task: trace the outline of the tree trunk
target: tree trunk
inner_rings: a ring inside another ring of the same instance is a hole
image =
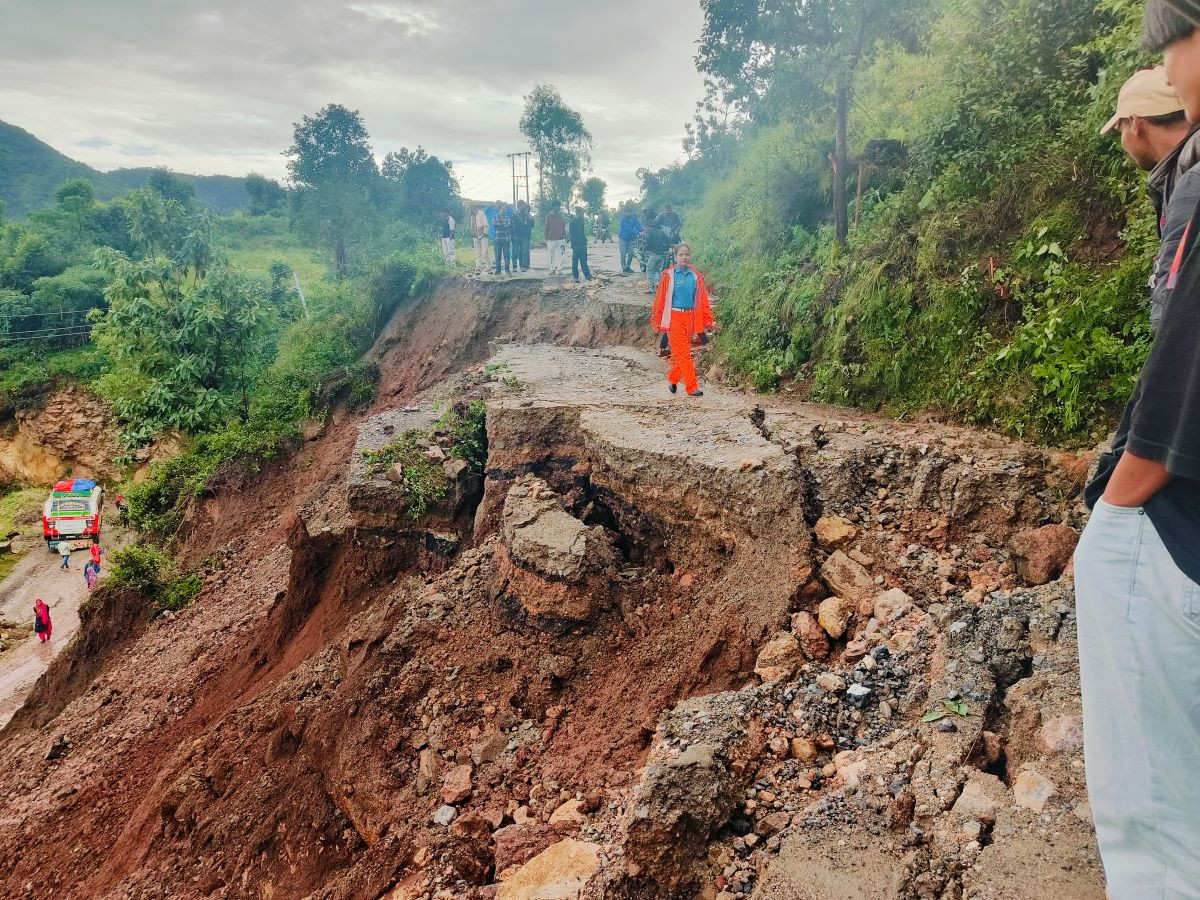
[[[836,86],[835,103],[836,132],[833,165],[833,182],[832,193],[835,233],[838,242],[844,242],[848,233],[848,208],[845,179],[848,166],[847,131],[847,123],[849,99],[849,73],[840,76]]]
[[[859,226],[864,180],[864,166],[860,159],[858,166],[857,184],[855,204],[854,227],[855,234],[857,233]]]

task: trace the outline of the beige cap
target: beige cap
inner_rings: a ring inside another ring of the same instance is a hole
[[[1182,111],[1184,107],[1174,88],[1168,85],[1164,66],[1159,66],[1152,69],[1143,69],[1131,76],[1120,89],[1115,115],[1101,128],[1101,133],[1108,133],[1123,119],[1135,116],[1149,118]]]

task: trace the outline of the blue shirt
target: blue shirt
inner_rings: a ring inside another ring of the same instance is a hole
[[[674,281],[672,301],[672,308],[680,310],[690,310],[694,308],[697,286],[696,276],[690,269],[676,266],[674,270]]]
[[[636,214],[622,214],[620,221],[618,236],[619,240],[630,241],[635,240],[640,234],[643,229],[641,224]]]

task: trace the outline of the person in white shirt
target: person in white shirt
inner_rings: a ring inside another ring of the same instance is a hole
[[[440,230],[442,248],[445,264],[449,267],[457,266],[457,259],[455,245],[455,220],[446,210],[442,210],[440,214],[442,219]]]

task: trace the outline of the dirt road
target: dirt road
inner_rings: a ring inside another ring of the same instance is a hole
[[[53,632],[50,642],[40,643],[35,634],[0,656],[0,729],[4,726],[23,702],[33,685],[57,654],[64,648],[79,627],[79,608],[88,594],[83,576],[83,568],[88,559],[87,551],[77,550],[73,553],[69,570],[61,571],[61,558],[39,545],[26,553],[9,576],[0,582],[0,619],[15,622],[33,621],[33,602],[40,596],[50,608]],[[125,543],[124,535],[113,530],[105,547],[115,549]]]

